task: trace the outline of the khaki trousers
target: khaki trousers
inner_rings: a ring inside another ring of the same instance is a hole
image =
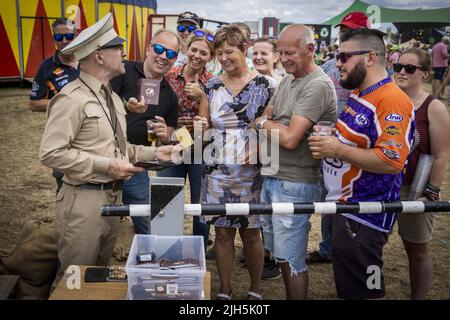
[[[112,255],[117,236],[117,232],[120,221],[120,217],[102,217],[100,213],[100,206],[107,204],[121,204],[122,200],[122,191],[85,189],[63,183],[61,188],[57,195],[55,207],[56,211],[55,222],[55,239],[57,244],[58,258],[61,265],[52,288],[54,289],[63,276],[67,268],[71,265],[94,265],[107,266]]]

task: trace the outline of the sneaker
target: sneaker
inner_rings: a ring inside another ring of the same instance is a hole
[[[264,264],[262,275],[262,280],[268,280],[277,279],[281,277],[281,273],[280,270],[274,261],[270,261],[270,262]]]
[[[322,257],[318,251],[314,251],[314,252],[308,254],[307,258],[306,259],[306,264],[326,263],[331,263],[331,259],[324,258],[323,255]]]
[[[214,247],[212,247],[207,249],[205,254],[205,258],[209,260],[215,260],[215,251]]]

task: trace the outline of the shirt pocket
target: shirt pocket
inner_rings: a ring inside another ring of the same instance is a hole
[[[86,118],[80,131],[80,135],[86,135],[86,138],[98,138],[102,140],[114,139],[111,123],[104,110],[103,111],[99,105],[89,104],[84,107],[84,111]]]

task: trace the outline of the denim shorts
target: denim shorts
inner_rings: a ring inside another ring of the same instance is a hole
[[[290,267],[293,275],[307,271],[305,260],[307,252],[308,240],[308,236],[311,226],[309,221],[310,214],[297,214],[295,215],[260,215],[260,219],[263,230],[265,248],[270,251],[277,262],[289,262]],[[320,183],[312,184],[282,180],[270,177],[264,177],[261,195],[261,203],[299,203],[320,201],[322,190]]]

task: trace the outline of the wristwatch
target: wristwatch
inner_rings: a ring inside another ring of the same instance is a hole
[[[264,126],[265,122],[269,119],[263,118],[261,121],[256,124],[256,129],[259,130],[264,128]]]

